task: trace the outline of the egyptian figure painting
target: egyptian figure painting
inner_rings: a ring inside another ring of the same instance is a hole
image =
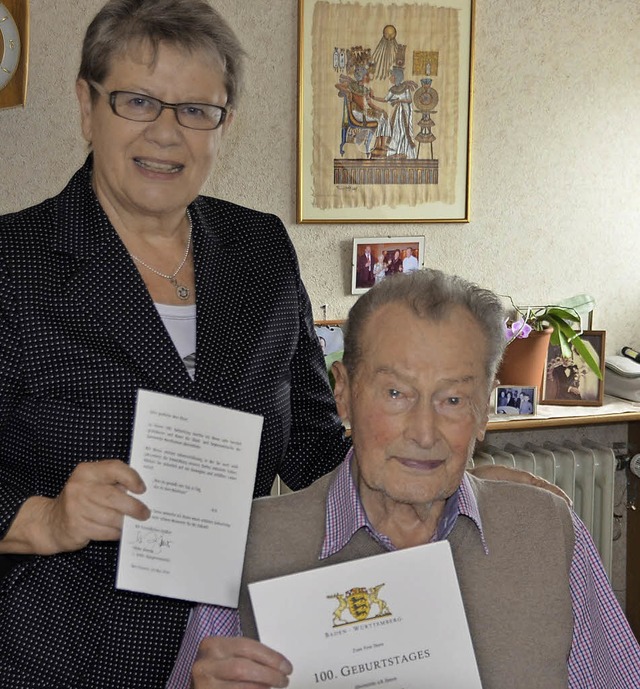
[[[301,36],[300,143],[299,176],[302,220],[430,221],[466,220],[468,184],[470,80],[471,64],[471,0],[453,0],[453,7],[417,2],[394,4],[363,0],[356,2],[333,2],[329,0],[301,0],[304,6]]]

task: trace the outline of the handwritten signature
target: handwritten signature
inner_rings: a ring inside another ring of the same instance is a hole
[[[135,543],[140,546],[144,550],[153,554],[158,554],[163,551],[169,549],[173,542],[161,534],[152,532],[137,530]]]

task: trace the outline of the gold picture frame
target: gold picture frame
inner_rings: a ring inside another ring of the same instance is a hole
[[[469,197],[474,0],[418,0],[390,4],[372,0],[345,2],[337,0],[299,0],[298,111],[298,171],[297,218],[299,223],[334,223],[469,222]]]

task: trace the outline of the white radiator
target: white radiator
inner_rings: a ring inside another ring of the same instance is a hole
[[[511,444],[501,448],[485,444],[475,452],[471,465],[498,464],[525,470],[542,477],[563,489],[573,501],[574,509],[590,531],[599,552],[607,574],[611,578],[614,508],[614,487],[616,459],[612,449],[586,439],[580,445],[567,440],[561,445],[550,442],[539,445],[527,443],[521,447]]]

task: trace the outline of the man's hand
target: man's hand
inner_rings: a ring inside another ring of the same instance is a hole
[[[529,472],[501,465],[488,465],[479,466],[469,470],[470,473],[479,478],[494,480],[510,481],[516,483],[522,483],[542,488],[554,493],[562,498],[567,502],[569,506],[572,506],[572,501],[562,489],[546,480]]]
[[[259,642],[248,638],[207,637],[201,643],[192,670],[192,689],[266,689],[287,687],[292,669],[290,662],[282,655]]]

